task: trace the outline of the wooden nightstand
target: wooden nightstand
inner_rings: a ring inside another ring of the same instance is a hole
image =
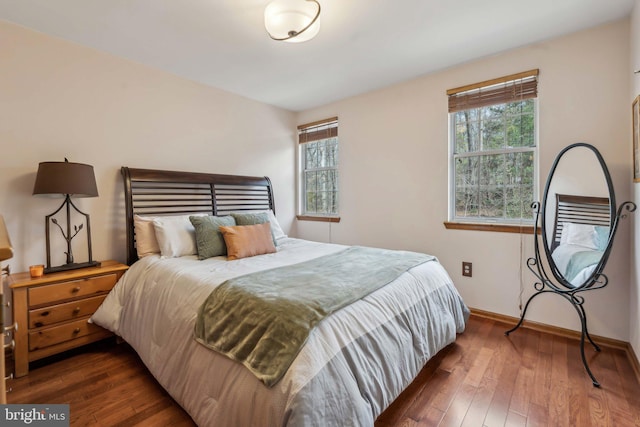
[[[87,321],[99,306],[109,292],[129,267],[115,261],[103,261],[99,267],[93,267],[48,274],[38,278],[31,278],[28,272],[10,275],[9,285],[12,290],[14,320],[17,326],[14,335],[15,347],[14,352],[15,376],[20,377],[28,374],[30,362],[108,337],[112,335],[109,331]]]

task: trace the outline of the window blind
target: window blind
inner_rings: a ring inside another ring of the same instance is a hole
[[[299,138],[299,143],[306,143],[338,136],[338,117],[333,117],[331,118],[298,126]]]
[[[450,113],[460,111],[492,105],[518,101],[537,97],[537,88],[539,69],[528,71],[461,87],[453,89],[447,90],[448,100],[448,110]]]

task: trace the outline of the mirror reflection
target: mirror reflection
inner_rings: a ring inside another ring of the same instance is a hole
[[[545,226],[542,231],[546,238],[545,250],[553,273],[559,283],[566,287],[573,288],[588,284],[594,276],[608,246],[612,222],[609,189],[607,182],[607,176],[594,151],[586,147],[577,146],[563,153],[559,159],[556,167],[549,179],[545,200],[544,220]]]
[[[551,251],[553,261],[560,275],[574,287],[580,286],[588,281],[593,275],[608,245],[610,230],[609,205],[609,198],[556,194],[556,204],[557,208],[554,223]]]

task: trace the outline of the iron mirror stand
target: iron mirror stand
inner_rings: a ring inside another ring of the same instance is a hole
[[[539,229],[540,203],[535,201],[531,206],[535,213],[534,238],[535,256],[527,259],[527,267],[539,280],[533,284],[536,292],[529,297],[525,305],[518,323],[512,328],[505,332],[506,336],[518,329],[523,323],[529,306],[533,299],[539,295],[546,293],[553,293],[559,295],[569,302],[575,309],[581,322],[580,352],[583,364],[595,387],[601,386],[593,374],[586,359],[584,350],[585,338],[589,341],[597,352],[601,351],[600,347],[594,342],[588,331],[586,314],[583,304],[585,300],[579,293],[604,288],[608,283],[608,277],[600,272],[595,274],[583,284],[574,288],[564,288],[556,284],[548,275],[541,261],[541,257],[538,234]],[[627,201],[621,204],[614,219],[609,239],[613,239],[620,219],[625,217],[623,211],[633,212],[636,208],[635,203]],[[612,249],[610,244],[608,250]]]

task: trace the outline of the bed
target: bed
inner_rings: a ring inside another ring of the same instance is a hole
[[[557,269],[570,285],[574,287],[581,286],[590,278],[603,257],[609,241],[610,227],[610,205],[609,198],[560,194],[556,194],[555,224],[551,244],[552,257]]]
[[[315,326],[284,374],[277,382],[268,386],[242,364],[206,347],[194,339],[194,328],[200,308],[211,292],[232,280],[279,269],[293,268],[343,253],[351,249],[342,245],[313,242],[286,237],[276,222],[272,185],[268,178],[137,169],[122,167],[125,189],[128,270],[90,320],[117,334],[132,346],[157,380],[200,426],[372,426],[376,418],[411,382],[430,358],[455,340],[457,333],[463,332],[469,312],[444,268],[433,258],[409,268],[391,281],[352,303],[330,314]],[[144,243],[136,235],[136,219],[143,217],[173,217],[185,215],[224,215],[235,212],[268,213],[277,251],[230,261],[222,255],[200,260],[197,254],[170,257],[155,253],[139,256]]]

